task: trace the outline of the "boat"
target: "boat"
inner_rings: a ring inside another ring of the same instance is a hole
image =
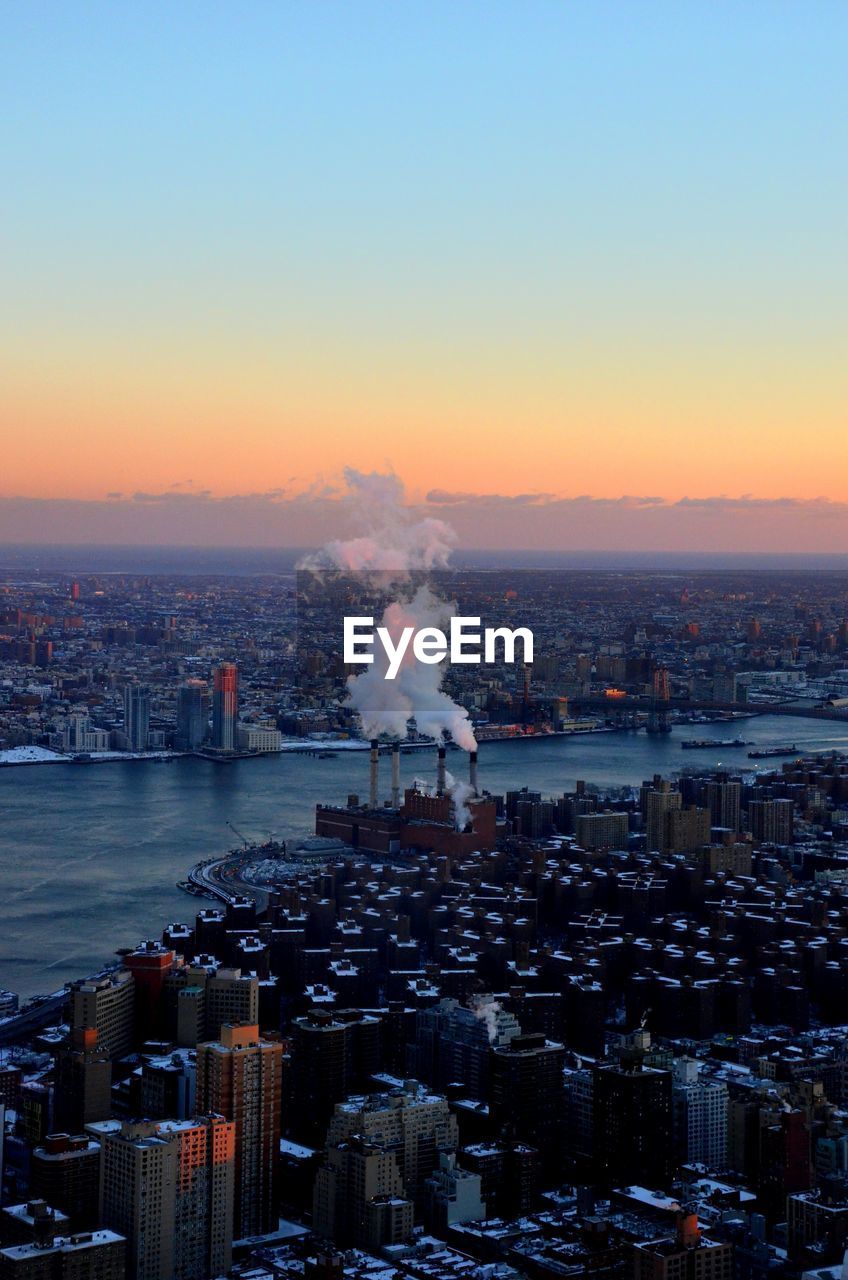
[[[748,758],[753,759],[760,759],[771,758],[794,755],[798,754],[798,749],[796,744],[789,744],[785,745],[749,751]]]
[[[194,882],[186,880],[178,882],[176,887],[193,896],[214,900],[213,896]]]
[[[685,750],[694,750],[722,748],[741,748],[751,744],[740,738],[719,740],[715,739],[699,739],[683,740],[680,747]]]
[[[319,759],[326,759],[335,758],[338,756],[338,752],[334,751],[326,750],[328,751],[319,751],[317,755]]]

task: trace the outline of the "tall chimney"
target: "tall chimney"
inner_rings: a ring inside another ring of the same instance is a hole
[[[478,791],[478,754],[476,750],[469,752],[469,781],[475,795],[479,794]]]
[[[379,745],[377,739],[372,739],[370,747],[370,781],[369,804],[372,809],[378,808],[378,777]]]
[[[437,757],[437,795],[444,795],[446,788],[446,748],[439,745]]]
[[[393,808],[399,808],[400,802],[400,749],[399,742],[395,741],[393,745],[391,756],[391,803]]]

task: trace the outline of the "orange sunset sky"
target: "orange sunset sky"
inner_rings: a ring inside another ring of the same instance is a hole
[[[596,545],[679,545],[848,551],[846,319],[846,97],[842,54],[848,12],[840,5],[584,4],[371,4],[86,6],[85,19],[61,3],[9,8],[2,21],[11,58],[2,92],[6,195],[3,237],[0,541],[123,540],[122,511],[156,504],[162,519],[128,514],[125,539],[310,544],[331,524],[344,466],[397,472],[413,505],[450,506],[471,545],[550,545],[591,536]],[[614,520],[578,501],[623,499]],[[209,518],[208,509],[231,499],[239,521]],[[680,502],[712,499],[700,524]],[[639,511],[687,513],[651,524]]]

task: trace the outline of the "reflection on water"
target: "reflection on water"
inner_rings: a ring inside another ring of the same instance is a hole
[[[166,765],[146,763],[25,767],[0,770],[0,900],[3,904],[3,927],[0,933],[0,985],[26,995],[55,989],[67,980],[97,969],[118,947],[159,932],[166,920],[191,919],[199,904],[174,887],[190,865],[204,856],[225,851],[236,842],[227,821],[254,838],[289,837],[310,831],[316,802],[344,802],[349,792],[367,793],[368,753],[340,754],[330,760],[288,754],[219,766],[193,758]],[[744,749],[682,752],[680,739],[744,737],[760,746],[795,742],[800,751],[848,750],[848,726],[788,717],[759,717],[735,725],[682,726],[667,737],[650,738],[644,733],[603,734],[521,743],[488,743],[480,751],[480,784],[496,792],[526,785],[550,795],[572,789],[578,777],[598,786],[635,785],[655,773],[720,764],[737,771],[754,769]],[[403,782],[434,773],[434,762],[426,751],[400,757]],[[463,759],[453,752],[449,763],[454,773],[462,773]],[[383,791],[388,791],[388,761],[383,762]],[[780,761],[765,761],[758,768],[779,767]]]

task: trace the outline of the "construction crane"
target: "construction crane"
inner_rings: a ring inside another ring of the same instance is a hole
[[[231,830],[242,842],[245,848],[249,848],[252,844],[243,833],[236,828],[232,822],[228,821],[225,823]]]

